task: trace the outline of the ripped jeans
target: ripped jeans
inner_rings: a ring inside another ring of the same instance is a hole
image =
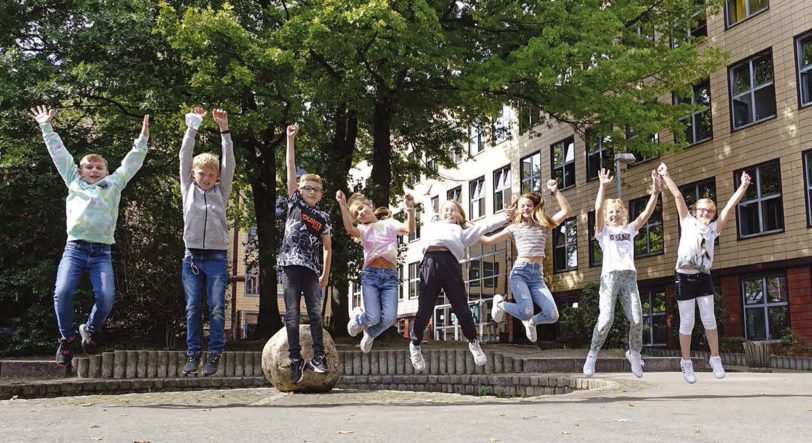
[[[195,355],[200,353],[202,349],[203,326],[202,317],[202,299],[205,292],[209,313],[209,341],[208,352],[218,354],[223,351],[225,343],[225,291],[228,280],[227,261],[227,250],[217,250],[187,249],[182,264],[182,280],[186,304],[187,334],[187,355]]]
[[[552,294],[546,286],[543,278],[541,265],[524,261],[517,261],[512,268],[510,276],[510,282],[512,293],[515,303],[503,302],[503,309],[512,316],[522,321],[532,320],[535,325],[555,323],[560,316]],[[542,310],[534,316],[534,303]]]

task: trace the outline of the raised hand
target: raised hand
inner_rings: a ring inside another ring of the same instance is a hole
[[[414,197],[410,194],[408,193],[404,195],[404,201],[408,209],[409,208],[414,208]]]
[[[546,185],[548,190],[552,193],[555,193],[558,189],[558,187],[557,180],[553,179],[549,179],[551,180],[548,180]]]
[[[665,163],[661,161],[661,163],[656,170],[659,175],[663,177],[668,176],[668,169]]]
[[[740,186],[744,186],[746,187],[750,185],[751,181],[751,177],[747,173],[743,171],[741,177],[741,179]]]
[[[217,108],[212,110],[212,117],[217,125],[218,125],[221,132],[229,130],[228,123],[228,116],[227,112],[221,109]]]
[[[661,191],[662,187],[662,179],[658,173],[656,169],[651,171],[652,182],[654,187],[654,191],[659,192]]]
[[[505,213],[506,219],[511,220],[515,217],[517,206],[517,202],[513,202],[511,205],[505,208]]]
[[[293,124],[295,125],[289,125],[286,132],[288,138],[295,138],[297,134],[299,129],[298,125]]]
[[[39,106],[31,108],[28,114],[31,118],[35,120],[38,124],[50,123],[56,114],[57,111],[54,109],[49,109],[44,105],[39,105]]]
[[[599,183],[604,187],[608,185],[612,182],[613,179],[614,178],[610,176],[610,171],[604,168],[601,168],[598,172]]]
[[[141,136],[145,137],[149,137],[150,114],[145,114],[143,119],[141,132]]]
[[[340,190],[339,189],[336,193],[335,197],[337,202],[342,205],[346,205],[346,198],[344,193]]]
[[[205,109],[201,107],[194,107],[190,112],[198,115],[202,117],[206,115],[207,113],[206,109]]]

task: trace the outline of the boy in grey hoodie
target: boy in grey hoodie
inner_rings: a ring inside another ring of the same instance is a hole
[[[182,370],[184,374],[196,372],[199,366],[202,347],[202,298],[205,293],[209,310],[209,342],[207,359],[203,368],[203,375],[207,376],[216,373],[225,342],[225,291],[228,280],[227,261],[227,250],[229,245],[226,207],[231,189],[235,170],[233,146],[228,127],[228,117],[225,111],[218,109],[212,110],[212,116],[220,131],[222,147],[221,163],[212,153],[205,153],[192,157],[197,131],[206,113],[205,109],[197,107],[186,115],[187,128],[180,151],[180,179],[183,202],[185,256],[182,263],[182,279],[186,304],[187,334],[187,358]]]

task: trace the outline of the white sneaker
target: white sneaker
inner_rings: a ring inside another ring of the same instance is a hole
[[[529,341],[533,342],[537,342],[537,332],[536,325],[532,322],[532,318],[526,321],[522,321],[525,328],[525,332],[527,337]]]
[[[422,354],[422,350],[420,346],[415,346],[410,340],[409,347],[411,363],[416,371],[423,371],[425,368],[425,361]]]
[[[643,366],[644,364],[638,351],[627,350],[625,354],[626,358],[630,362],[631,368],[632,373],[638,378],[642,378],[643,374]]]
[[[469,349],[473,356],[476,365],[481,366],[485,365],[487,361],[487,356],[482,350],[478,340],[473,340],[468,342]]]
[[[371,336],[367,331],[364,331],[363,336],[360,343],[360,347],[362,351],[362,352],[366,353],[370,352],[375,337]]]
[[[685,360],[681,359],[680,364],[682,372],[683,377],[687,383],[692,384],[696,382],[696,377],[693,369],[692,360]]]
[[[505,311],[498,305],[504,301],[504,297],[500,294],[496,294],[493,298],[492,306],[491,311],[491,316],[494,322],[499,323],[504,319],[504,315]]]
[[[719,379],[723,379],[726,375],[720,356],[713,356],[709,358],[709,363],[712,368],[713,374],[715,378]]]
[[[347,325],[347,330],[350,336],[355,337],[363,330],[363,326],[357,322],[357,316],[363,313],[363,311],[360,307],[356,307],[351,313],[349,321]]]
[[[588,377],[590,377],[594,374],[595,370],[595,365],[598,355],[597,351],[592,351],[590,350],[586,358],[583,368],[583,374]]]

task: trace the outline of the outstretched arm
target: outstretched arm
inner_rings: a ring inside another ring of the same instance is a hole
[[[342,218],[343,225],[345,229],[348,234],[355,238],[360,238],[361,234],[359,229],[353,225],[351,215],[349,209],[347,205],[346,198],[343,192],[339,190],[336,193],[336,199],[339,204],[340,211]]]
[[[143,165],[148,150],[149,116],[147,113],[143,119],[141,132],[139,138],[134,141],[134,146],[127,154],[122,161],[120,167],[113,172],[111,179],[122,190]]]
[[[551,194],[555,196],[559,206],[560,210],[551,217],[556,226],[572,215],[572,209],[564,196],[558,189],[557,181],[554,178],[547,181],[547,187]]]
[[[492,245],[504,240],[510,236],[510,234],[506,228],[499,232],[492,235],[484,235],[480,236],[479,242],[484,245]]]
[[[598,190],[595,203],[595,232],[596,234],[602,231],[604,226],[604,213],[603,204],[605,196],[605,190],[614,178],[610,176],[609,170],[601,168],[598,174],[599,181]]]
[[[651,174],[653,185],[652,191],[650,197],[644,210],[634,221],[635,230],[639,231],[641,227],[645,225],[653,213],[654,212],[661,189],[662,182],[656,170],[652,170]]]
[[[180,168],[179,172],[182,195],[185,197],[186,191],[192,182],[192,176],[193,154],[195,143],[195,139],[199,126],[200,126],[207,111],[201,107],[194,107],[190,112],[185,115],[185,120],[187,127],[179,153],[179,158]]]
[[[287,177],[288,195],[289,197],[293,195],[297,188],[296,166],[295,161],[295,149],[294,151],[295,138],[298,131],[298,126],[294,125],[288,125],[286,132],[287,136],[286,159],[286,167]]]
[[[223,197],[227,201],[229,197],[235,172],[235,161],[233,149],[233,144],[229,129],[227,112],[221,109],[213,109],[212,116],[217,125],[221,134],[221,143],[222,147],[221,162],[220,185]]]
[[[736,191],[727,202],[725,206],[719,214],[717,221],[717,232],[720,232],[729,219],[731,213],[735,207],[743,197],[749,187],[751,180],[750,176],[744,171],[741,176],[740,184]]]
[[[398,231],[403,234],[408,234],[414,232],[416,228],[415,212],[414,199],[411,194],[404,194],[404,201],[407,207],[407,218],[406,223],[398,222]]]
[[[674,181],[670,176],[668,169],[665,163],[661,163],[656,170],[668,188],[674,198],[680,220],[684,219],[685,217],[689,215],[689,210],[682,195]]]
[[[60,137],[54,131],[51,123],[57,112],[54,108],[49,110],[44,104],[30,109],[28,115],[39,124],[47,149],[59,173],[66,185],[69,185],[72,180],[75,179],[78,173],[78,169],[72,156],[65,147]]]

